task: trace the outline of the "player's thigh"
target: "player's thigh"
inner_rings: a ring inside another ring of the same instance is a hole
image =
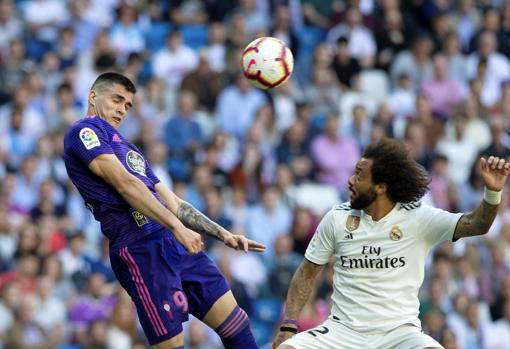
[[[214,329],[218,328],[227,318],[237,306],[237,303],[231,291],[229,290],[218,299],[216,301],[207,313],[201,320],[210,327]]]
[[[353,349],[366,348],[367,342],[366,336],[358,333],[342,325],[335,321],[328,319],[322,324],[310,330],[301,332],[282,343],[277,349],[315,349],[319,348],[324,349]]]
[[[151,347],[154,349],[171,349],[180,348],[183,346],[184,342],[184,336],[182,332],[177,335],[171,338],[160,343],[156,344]]]
[[[401,349],[419,349],[430,348],[445,349],[436,340],[424,333],[423,333],[421,329],[412,325],[403,325],[385,334],[372,343],[371,349],[384,349],[388,348]]]
[[[178,271],[170,266],[176,261],[166,261],[164,241],[147,240],[142,244],[133,244],[110,253],[112,268],[120,284],[128,293],[135,304],[140,322],[147,338],[151,346],[162,343],[172,339],[172,345],[177,341],[182,330],[182,323],[188,320],[188,308]]]
[[[203,252],[190,257],[181,273],[182,286],[186,294],[189,307],[189,312],[199,319],[207,323],[210,327],[215,328],[219,326],[230,314],[237,304],[223,275],[211,259]]]

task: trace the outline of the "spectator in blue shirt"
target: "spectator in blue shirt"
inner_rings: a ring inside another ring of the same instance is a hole
[[[188,174],[186,170],[187,165],[194,157],[196,153],[202,146],[204,142],[204,136],[199,124],[195,119],[196,100],[196,96],[192,93],[188,91],[184,91],[179,95],[178,110],[177,115],[170,119],[166,126],[164,134],[164,141],[168,147],[170,156],[169,167],[170,174],[178,179],[183,180],[187,178]]]
[[[219,95],[216,110],[218,123],[219,128],[240,138],[244,138],[247,131],[255,119],[255,115],[258,109],[266,103],[266,98],[263,92],[252,87],[248,81],[240,71],[235,78],[235,83],[225,88]]]

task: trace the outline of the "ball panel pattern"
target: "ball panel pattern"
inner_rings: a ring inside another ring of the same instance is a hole
[[[279,39],[268,37],[264,37],[255,40],[247,46],[243,53],[242,60],[243,71],[245,76],[255,87],[263,89],[273,88],[278,86],[287,81],[291,74],[293,69],[293,58],[292,53],[288,47]]]

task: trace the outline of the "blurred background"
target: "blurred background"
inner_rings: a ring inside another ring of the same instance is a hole
[[[216,241],[205,238],[207,249],[227,278],[239,303],[249,315],[258,343],[265,347],[275,333],[288,284],[322,215],[335,204],[346,200],[347,180],[365,145],[388,136],[405,140],[416,160],[431,173],[430,191],[423,201],[451,212],[472,210],[479,202],[483,189],[476,158],[485,154],[507,158],[510,153],[510,2],[501,0],[334,0],[130,0],[0,0],[0,348],[119,349],[148,348],[129,298],[116,283],[108,261],[108,244],[67,176],[62,159],[63,135],[69,125],[84,116],[88,90],[99,73],[114,70],[129,76],[138,87],[134,107],[119,131],[143,151],[159,178],[183,198],[227,228],[268,245],[266,254],[229,252]],[[487,235],[438,246],[428,257],[426,275],[420,294],[423,329],[449,349],[510,349],[510,210],[508,189],[495,222]],[[245,45],[259,36],[276,36],[288,44],[295,56],[295,69],[291,81],[269,93],[252,88],[240,72],[240,58]],[[332,272],[330,265],[317,280],[315,291],[298,320],[303,331],[321,323],[329,315]],[[215,349],[223,347],[214,333],[193,318],[185,324],[186,349]]]

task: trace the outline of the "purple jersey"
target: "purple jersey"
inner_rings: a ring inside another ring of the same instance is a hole
[[[92,172],[88,166],[93,159],[102,154],[114,154],[128,171],[142,181],[160,202],[162,201],[155,191],[155,186],[159,181],[139,150],[118,133],[116,129],[99,117],[91,116],[82,119],[70,126],[65,135],[64,142],[64,159],[68,175],[84,199],[86,205],[92,212],[96,220],[100,221],[102,233],[110,240],[111,246],[125,245],[158,230],[164,229],[163,226],[140,213],[132,208],[113,187]]]

